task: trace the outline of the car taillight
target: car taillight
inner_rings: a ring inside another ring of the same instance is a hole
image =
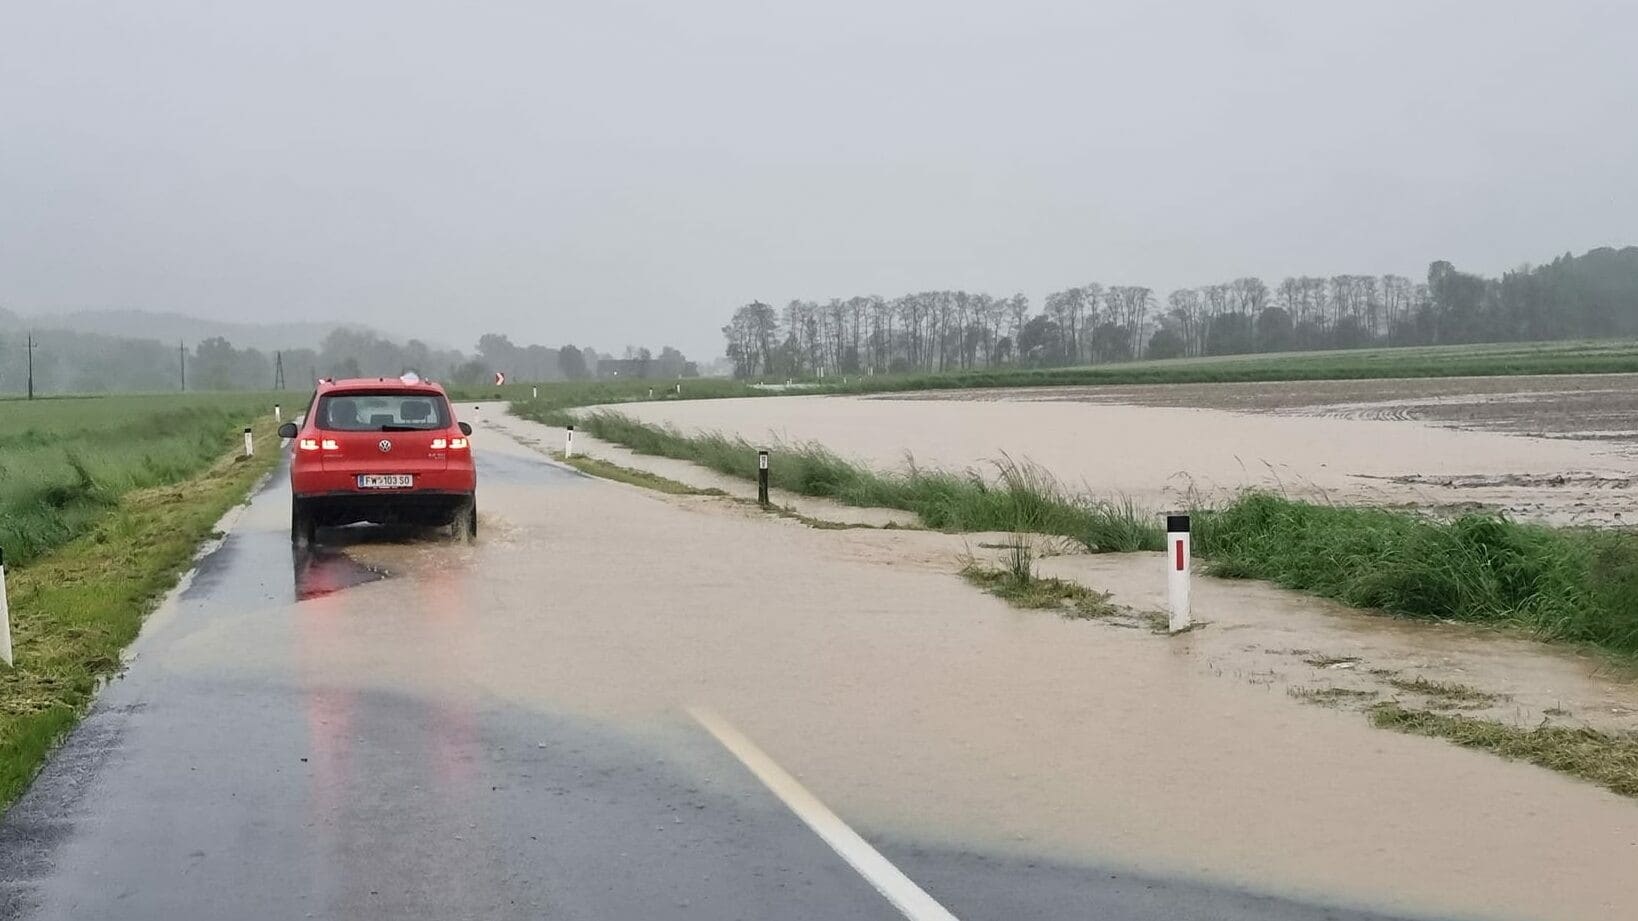
[[[447,440],[443,438],[437,438],[431,441],[430,448],[432,450],[442,450],[448,448]]]
[[[305,438],[301,438],[298,443],[300,449],[306,451],[319,450],[319,443],[317,439]]]
[[[453,449],[458,450],[466,449],[468,446],[468,442],[466,438],[457,437],[452,439],[436,438],[431,442],[430,447],[433,450]]]
[[[468,448],[468,439],[459,437],[450,439],[449,447],[452,449],[460,450]]]
[[[337,441],[332,439],[324,439],[322,442],[322,448],[325,450],[339,450],[339,445]]]

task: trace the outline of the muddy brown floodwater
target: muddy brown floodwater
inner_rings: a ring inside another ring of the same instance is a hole
[[[674,497],[589,479],[557,489],[486,483],[483,538],[473,547],[381,544],[349,547],[347,553],[396,577],[340,591],[297,613],[323,621],[323,641],[301,648],[302,667],[361,688],[458,698],[495,698],[545,712],[584,713],[640,730],[686,724],[685,707],[701,705],[722,713],[850,823],[869,835],[906,836],[987,852],[1131,868],[1334,902],[1481,918],[1613,918],[1638,901],[1638,804],[1584,783],[1431,740],[1372,730],[1359,714],[1300,705],[1271,687],[1225,676],[1211,630],[1172,638],[1014,609],[973,589],[955,575],[966,539],[917,531],[812,529],[720,498]],[[166,668],[289,671],[280,636],[294,609],[277,607],[224,620],[168,655]],[[510,419],[481,427],[475,443],[496,455],[532,451],[506,433],[546,443],[551,434],[529,423]],[[265,660],[246,661],[246,645],[270,650]]]
[[[984,469],[1003,454],[1035,462],[1071,484],[1155,509],[1184,505],[1193,493],[1215,501],[1246,487],[1270,489],[1305,498],[1457,510],[1482,506],[1549,523],[1623,525],[1638,522],[1638,376],[1598,375],[1424,380],[1010,389],[864,397],[817,396],[623,404],[617,409],[645,421],[740,434],[751,440],[814,441],[879,468],[899,468],[910,458],[923,465]]]

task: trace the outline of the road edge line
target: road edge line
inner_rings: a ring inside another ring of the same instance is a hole
[[[955,916],[925,892],[749,739],[719,715],[707,708],[695,706],[687,708],[688,714],[742,763],[774,795],[898,910],[912,921],[958,921]]]

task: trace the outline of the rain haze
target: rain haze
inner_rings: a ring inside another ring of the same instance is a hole
[[[532,342],[675,345],[702,359],[722,353],[719,325],[737,304],[953,287],[1029,296],[1092,278],[1165,290],[1248,274],[1422,272],[1433,258],[1486,274],[1632,238],[1638,75],[1629,50],[1638,10],[1623,3],[1196,3],[1108,5],[1060,3],[425,3],[10,3],[0,15],[0,304],[24,315],[103,307],[171,310],[219,320],[341,320],[466,348],[485,330]]]

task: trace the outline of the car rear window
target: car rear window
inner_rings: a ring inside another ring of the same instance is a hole
[[[448,427],[449,412],[446,400],[441,395],[433,393],[383,390],[379,391],[350,391],[346,393],[325,395],[319,400],[316,425],[323,430],[367,432],[436,429]]]

